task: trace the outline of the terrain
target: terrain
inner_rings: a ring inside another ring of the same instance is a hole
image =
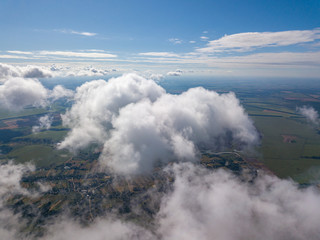
[[[175,177],[166,170],[166,165],[159,163],[151,174],[128,177],[119,177],[110,172],[99,169],[98,160],[101,150],[100,146],[93,144],[89,147],[74,153],[64,150],[58,150],[56,146],[67,134],[69,129],[62,125],[61,115],[70,107],[70,103],[62,100],[47,108],[40,108],[29,107],[19,112],[10,112],[2,110],[0,114],[0,159],[3,164],[12,161],[16,163],[24,163],[31,162],[36,166],[35,170],[23,176],[21,186],[31,192],[43,191],[43,194],[31,196],[16,194],[9,197],[6,202],[13,211],[21,213],[21,217],[28,223],[21,227],[20,231],[35,236],[42,236],[45,230],[42,226],[62,213],[66,213],[86,224],[106,215],[119,214],[123,219],[137,223],[150,229],[153,228],[153,218],[160,208],[160,200],[153,196],[161,196],[171,188]],[[259,132],[260,142],[256,148],[250,151],[238,151],[231,146],[223,151],[217,152],[208,151],[202,152],[200,160],[197,164],[213,171],[224,169],[236,175],[245,182],[252,182],[261,171],[283,178],[290,178],[299,183],[301,187],[313,184],[319,184],[319,176],[316,171],[320,166],[320,133],[319,126],[309,123],[296,109],[305,105],[313,107],[320,111],[320,89],[308,84],[302,86],[284,81],[276,87],[271,83],[248,81],[241,82],[214,81],[206,79],[194,81],[189,79],[177,80],[167,79],[160,83],[170,93],[177,94],[191,87],[201,86],[222,93],[231,91],[235,92]],[[50,128],[34,132],[31,127],[38,125],[39,117],[48,115],[53,119]]]

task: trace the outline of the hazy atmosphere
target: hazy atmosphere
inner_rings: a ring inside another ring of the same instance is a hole
[[[212,239],[223,240],[246,239],[273,240],[292,239],[319,239],[320,233],[320,41],[320,1],[303,1],[179,1],[75,1],[5,0],[0,2],[0,24],[2,33],[0,47],[0,238],[9,240],[102,239]]]

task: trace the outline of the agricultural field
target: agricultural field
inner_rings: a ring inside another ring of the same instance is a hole
[[[320,140],[319,127],[309,122],[297,112],[296,108],[303,106],[313,106],[319,110],[319,104],[312,99],[312,94],[306,94],[280,91],[271,94],[268,101],[263,101],[258,98],[243,98],[244,105],[250,117],[252,118],[257,129],[261,135],[261,143],[257,150],[258,152],[258,159],[264,163],[268,168],[278,176],[282,178],[291,178],[301,183],[306,183],[312,181],[320,181],[309,174],[312,169],[320,167]]]

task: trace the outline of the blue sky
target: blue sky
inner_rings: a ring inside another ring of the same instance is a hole
[[[132,0],[100,1],[85,1],[1,0],[0,5],[0,61],[4,63],[48,63],[76,63],[99,64],[129,71],[135,69],[164,72],[177,70],[201,73],[209,75],[270,76],[296,76],[315,77],[320,76],[320,0],[264,1],[250,0],[198,1],[191,0],[177,1]]]

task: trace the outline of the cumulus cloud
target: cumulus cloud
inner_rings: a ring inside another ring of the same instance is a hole
[[[307,120],[314,124],[319,124],[319,115],[317,111],[312,107],[302,106],[304,107],[297,107],[297,111],[306,118],[307,118]]]
[[[5,64],[0,63],[0,81],[3,81],[11,77],[32,78],[45,78],[52,77],[53,75],[51,71],[48,68],[44,67],[30,65],[24,66],[16,66]]]
[[[231,51],[236,51],[240,52],[245,51],[249,51],[253,50],[257,48],[268,47],[287,46],[297,44],[312,42],[316,40],[320,39],[320,30],[316,29],[317,30],[301,30],[291,31],[269,32],[248,32],[229,35],[226,35],[219,39],[210,41],[209,42],[206,47],[197,49],[197,51],[202,52],[209,53]]]
[[[164,90],[154,82],[143,78],[134,74],[130,74],[117,78],[112,78],[107,82],[103,80],[97,80],[88,82],[77,88],[74,98],[75,102],[71,109],[67,111],[65,115],[62,115],[63,123],[72,128],[68,136],[59,146],[62,148],[69,147],[67,148],[77,149],[85,146],[92,142],[98,142],[103,143],[107,137],[112,126],[112,119],[119,114],[119,110],[128,104],[132,104],[146,98],[155,101],[158,97],[164,93]]]
[[[301,240],[308,239],[312,240],[318,239],[320,232],[320,194],[318,189],[311,187],[301,189],[293,181],[277,179],[277,177],[261,174],[252,182],[240,181],[239,177],[223,170],[210,171],[200,166],[189,163],[181,163],[168,166],[166,170],[173,179],[172,186],[165,191],[160,199],[160,209],[155,213],[153,227],[150,229],[133,222],[120,220],[121,216],[113,215],[96,219],[91,223],[85,226],[72,219],[65,217],[58,217],[54,223],[46,226],[47,230],[45,235],[39,238],[43,240],[71,239],[145,239],[161,239],[165,240],[182,239],[209,239],[225,240],[242,239],[276,240],[287,239]]]
[[[48,130],[51,126],[53,119],[53,117],[48,115],[46,115],[39,118],[39,125],[37,126],[33,126],[32,128],[32,132],[36,133],[43,129],[44,129]]]
[[[62,117],[63,123],[72,129],[65,140],[59,144],[59,148],[68,148],[75,150],[84,147],[93,142],[105,145],[99,161],[120,174],[140,173],[151,170],[155,162],[159,161],[166,162],[174,160],[193,161],[197,159],[199,151],[204,148],[215,149],[226,146],[231,142],[237,141],[238,145],[245,144],[254,144],[257,140],[257,134],[251,121],[233,93],[220,95],[215,92],[199,88],[191,89],[180,95],[171,95],[153,81],[145,79],[135,74],[130,74],[117,78],[113,78],[107,82],[99,80],[86,83],[78,88],[75,95],[75,104]]]
[[[159,231],[163,239],[216,239],[221,240],[244,239],[260,239],[264,240],[273,239],[317,239],[320,233],[320,211],[318,207],[320,203],[320,195],[318,190],[312,188],[300,189],[293,182],[270,176],[260,176],[253,183],[241,182],[233,175],[224,171],[211,172],[190,164],[179,165],[174,166],[172,170],[175,176],[174,187],[173,191],[163,198],[161,207],[157,216],[159,223]]]
[[[23,109],[24,107],[28,106],[45,107],[48,103],[64,97],[72,97],[74,93],[70,90],[66,89],[60,85],[55,86],[53,90],[49,90],[45,88],[37,78],[51,77],[52,76],[51,72],[53,72],[47,68],[35,66],[15,66],[4,64],[0,64],[0,82],[2,83],[0,86],[0,106],[14,111]]]
[[[31,79],[15,77],[16,78],[11,78],[4,82],[0,87],[0,104],[1,106],[10,110],[20,110],[27,106],[31,105],[41,107],[45,106],[47,100],[48,90],[36,79]]]
[[[154,73],[150,75],[149,78],[155,81],[160,81],[164,76],[162,74],[158,74]]]
[[[28,67],[24,68],[25,72],[24,71],[23,77],[28,78],[45,78],[52,77],[52,75],[49,70],[43,69],[39,69],[39,67],[30,66],[26,66]]]
[[[168,72],[167,75],[170,76],[181,76],[183,72],[182,70],[176,69],[178,70]]]
[[[66,71],[62,72],[62,75],[69,76],[83,77],[84,76],[103,76],[108,74],[111,72],[108,70],[91,67],[85,67],[83,68],[73,68]]]
[[[54,100],[56,100],[62,98],[69,98],[73,97],[74,93],[72,90],[64,88],[62,85],[59,85],[55,86],[51,92],[50,91],[49,97]]]

